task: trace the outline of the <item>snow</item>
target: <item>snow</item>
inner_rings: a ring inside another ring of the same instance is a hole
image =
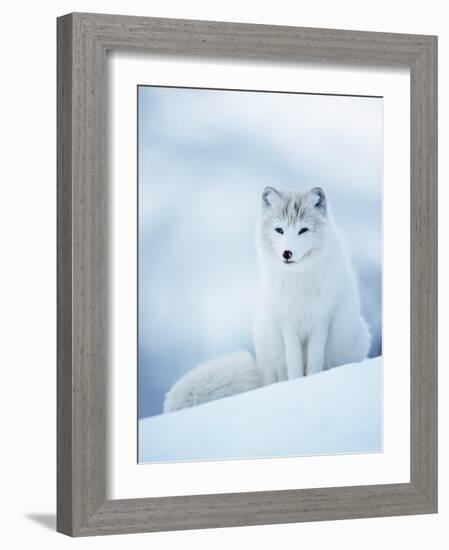
[[[332,454],[380,452],[382,448],[382,357],[377,357],[360,363],[347,365],[307,377],[278,383],[187,409],[139,420],[139,462],[161,462]]]

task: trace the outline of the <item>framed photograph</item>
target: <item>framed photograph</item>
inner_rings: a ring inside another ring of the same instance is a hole
[[[431,513],[437,512],[437,38],[429,36],[74,13],[58,20],[58,532],[77,536]]]
[[[382,97],[138,86],[138,329],[139,463],[382,452],[382,335],[381,324],[382,222]]]

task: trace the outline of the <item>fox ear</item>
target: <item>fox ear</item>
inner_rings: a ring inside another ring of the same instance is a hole
[[[262,197],[262,203],[265,208],[270,208],[282,202],[282,194],[273,187],[268,186],[263,190]]]
[[[314,187],[309,193],[311,205],[318,210],[324,215],[326,215],[327,209],[327,199],[324,190],[320,187]]]

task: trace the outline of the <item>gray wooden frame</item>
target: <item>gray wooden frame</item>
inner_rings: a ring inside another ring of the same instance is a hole
[[[73,536],[171,530],[431,513],[437,511],[437,37],[430,36],[286,27],[75,13],[58,18],[58,436],[57,530]],[[333,488],[116,500],[106,500],[106,466],[107,296],[107,255],[106,100],[105,60],[107,50],[118,50],[209,57],[388,65],[409,67],[411,74],[411,454],[411,483]]]

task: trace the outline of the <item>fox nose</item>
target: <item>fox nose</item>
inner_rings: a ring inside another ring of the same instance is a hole
[[[292,256],[292,252],[289,250],[284,250],[283,255],[284,259],[286,260],[290,260]]]

